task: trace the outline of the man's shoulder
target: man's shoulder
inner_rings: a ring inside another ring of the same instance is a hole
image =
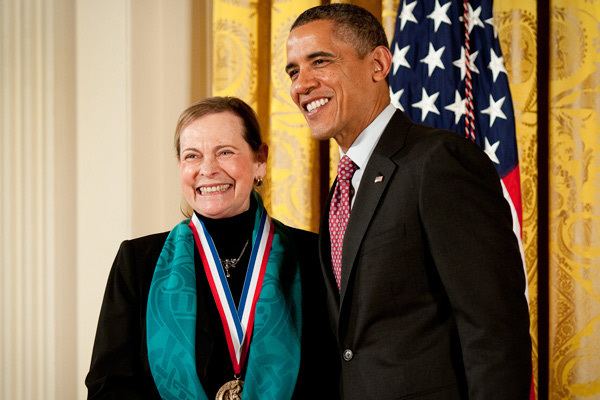
[[[412,123],[407,133],[410,140],[420,142],[436,143],[451,142],[459,142],[466,141],[466,139],[449,130],[445,129],[437,128],[418,123]]]
[[[421,144],[426,144],[431,145],[437,143],[466,141],[466,139],[449,130],[429,126],[421,123],[415,122],[406,114],[400,110],[396,110],[392,118],[386,127],[384,133],[384,138],[379,140],[385,144],[402,143],[410,145]]]
[[[447,129],[437,128],[414,122],[405,114],[401,111],[397,111],[402,122],[401,126],[405,129],[405,144],[414,151],[422,150],[425,154],[440,148],[449,149],[463,148],[467,150],[481,152],[477,145],[465,137]]]

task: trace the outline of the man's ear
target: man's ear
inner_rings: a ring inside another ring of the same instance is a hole
[[[392,56],[390,51],[387,47],[383,46],[379,46],[371,51],[371,57],[373,65],[373,69],[372,78],[374,82],[385,80],[390,71],[392,63]]]

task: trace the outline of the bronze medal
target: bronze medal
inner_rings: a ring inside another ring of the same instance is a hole
[[[234,379],[225,383],[218,391],[216,395],[216,400],[241,400],[241,395],[243,387],[244,382],[238,379]]]

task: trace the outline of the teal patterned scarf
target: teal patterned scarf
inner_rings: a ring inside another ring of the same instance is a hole
[[[155,269],[148,298],[146,322],[148,355],[150,367],[157,389],[163,399],[208,399],[196,372],[195,333],[196,329],[196,270],[194,262],[195,242],[187,219],[176,225],[167,237]],[[274,220],[275,232],[262,286],[256,307],[254,327],[250,344],[242,400],[267,399],[279,400],[291,398],[296,384],[300,361],[301,317],[301,293],[299,269],[295,257],[290,258],[286,251],[291,244],[285,227]],[[258,202],[253,233],[253,244],[257,237],[260,218],[266,211],[260,199],[256,194]],[[281,268],[295,268],[291,286],[280,283]],[[200,267],[197,273],[205,273]]]

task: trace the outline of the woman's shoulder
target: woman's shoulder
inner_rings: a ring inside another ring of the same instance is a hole
[[[293,241],[297,243],[304,244],[312,245],[317,243],[318,238],[318,234],[310,231],[298,228],[285,224],[280,221],[274,219],[274,221],[276,228],[283,232]]]
[[[159,247],[161,250],[163,246],[170,232],[170,231],[156,233],[138,237],[132,239],[124,240],[121,245],[122,249],[124,247],[136,251],[143,251]]]
[[[120,246],[115,259],[113,267],[118,269],[124,272],[128,272],[136,275],[141,273],[145,276],[145,271],[152,273],[155,265],[160,255],[169,232],[167,231],[143,236],[123,241]]]
[[[318,234],[305,230],[293,227],[277,222],[286,239],[284,243],[286,243],[284,246],[291,252],[302,267],[301,270],[303,271],[313,270],[312,265],[318,265]],[[311,268],[306,268],[306,266],[311,266]],[[304,275],[302,279],[307,279]],[[304,271],[302,275],[307,274]]]

